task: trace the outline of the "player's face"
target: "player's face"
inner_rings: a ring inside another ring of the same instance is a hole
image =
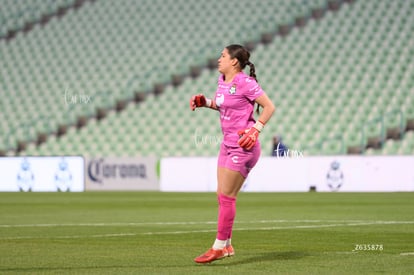
[[[223,74],[225,74],[230,71],[234,67],[237,62],[237,59],[235,58],[232,59],[226,48],[222,51],[222,52],[218,60],[218,71]]]

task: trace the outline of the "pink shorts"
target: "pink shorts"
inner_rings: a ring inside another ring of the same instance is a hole
[[[228,146],[223,143],[221,143],[219,155],[218,160],[218,166],[227,168],[231,170],[240,172],[243,177],[246,178],[251,170],[256,164],[260,156],[261,152],[260,144],[258,141],[255,146],[249,151],[244,149],[239,146],[235,147]]]

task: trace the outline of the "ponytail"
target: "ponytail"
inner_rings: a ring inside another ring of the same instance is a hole
[[[255,71],[255,65],[249,61],[247,61],[245,65],[248,65],[250,68],[250,76],[254,78],[256,81],[257,82],[258,82],[257,77]],[[260,112],[260,106],[261,105],[257,104],[256,111],[256,112],[259,116]]]
[[[255,71],[255,65],[249,61],[247,61],[246,64],[247,65],[250,67],[250,76],[254,78],[256,81],[257,82],[258,82],[257,77]]]

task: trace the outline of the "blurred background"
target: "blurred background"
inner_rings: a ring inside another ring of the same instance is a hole
[[[221,136],[218,113],[202,109],[191,112],[188,105],[189,97],[197,92],[214,97],[218,75],[215,62],[227,44],[242,44],[251,51],[251,60],[255,65],[259,83],[275,104],[276,112],[261,134],[262,155],[272,155],[274,135],[281,136],[288,148],[304,155],[414,155],[414,0],[229,0],[225,1],[169,0],[38,0],[26,1],[0,0],[0,156],[42,156],[59,155],[153,157],[160,158],[174,156],[217,156]]]

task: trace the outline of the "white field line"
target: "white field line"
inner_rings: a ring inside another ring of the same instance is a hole
[[[209,224],[214,224],[217,222],[209,221],[204,222],[158,222],[136,223],[73,223],[51,224],[27,224],[5,225],[0,225],[0,228],[8,228],[31,227],[114,227],[123,226],[121,227],[128,226],[136,226],[159,225],[163,226],[164,225],[191,225],[204,224],[202,225]]]
[[[400,222],[394,221],[376,221],[372,222],[350,223],[327,224],[309,225],[284,226],[268,227],[258,227],[238,228],[234,228],[233,231],[270,231],[274,230],[295,229],[310,229],[319,228],[340,227],[359,226],[376,225],[399,224],[414,224],[414,221],[404,221]],[[139,235],[155,235],[176,234],[195,233],[212,232],[216,232],[215,228],[214,230],[188,231],[183,231],[161,232],[151,232],[139,233]]]
[[[414,252],[403,252],[405,253],[400,253],[401,256],[414,256]]]
[[[7,237],[0,238],[0,240],[9,240],[32,239],[68,239],[91,238],[104,238],[113,237],[134,236],[157,235],[171,235],[184,234],[205,233],[216,232],[216,229],[207,229],[205,230],[187,230],[175,231],[161,232],[163,231],[155,232],[125,233],[112,233],[108,234],[88,235],[78,235],[56,236],[49,237],[35,236],[29,236]],[[354,222],[346,223],[345,224],[343,220],[342,223],[325,224],[305,225],[282,226],[266,227],[258,227],[234,228],[233,231],[270,231],[275,230],[298,229],[308,229],[325,228],[340,227],[361,226],[378,225],[401,224],[414,224],[414,221],[382,221],[360,222]],[[199,224],[211,224],[211,222],[206,222],[204,223],[196,223]],[[178,223],[181,224],[190,224],[188,223]],[[252,221],[250,222],[244,222],[247,223],[253,223]]]
[[[174,225],[203,225],[216,224],[216,221],[203,221],[199,222],[153,222],[131,223],[65,223],[43,224],[0,224],[0,228],[13,228],[36,227],[108,227],[129,226],[133,227],[153,225],[167,226]],[[236,221],[235,224],[255,224],[278,223],[327,223],[325,222],[334,223],[355,223],[362,224],[366,223],[373,224],[410,224],[414,223],[414,221],[381,221],[347,220],[258,220],[256,221]]]

